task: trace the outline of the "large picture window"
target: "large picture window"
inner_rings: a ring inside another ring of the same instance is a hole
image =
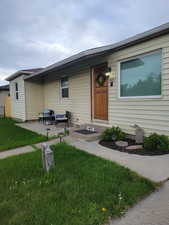
[[[63,78],[61,80],[61,97],[64,98],[68,98],[69,96],[69,82],[67,77]]]
[[[161,51],[155,51],[157,52],[149,53],[151,54],[142,55],[130,60],[121,62],[120,65],[120,97],[134,97],[155,96],[160,96],[161,94]]]

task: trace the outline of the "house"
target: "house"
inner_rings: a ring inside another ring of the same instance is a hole
[[[7,78],[10,83],[10,92],[12,99],[12,113],[13,117],[24,121],[38,119],[38,113],[42,111],[46,108],[52,109],[57,113],[64,113],[66,109],[71,112],[73,116],[73,123],[78,124],[92,124],[110,127],[113,125],[117,125],[130,134],[134,132],[132,125],[136,124],[144,128],[146,133],[156,132],[162,134],[169,135],[169,22],[160,26],[150,30],[114,44],[84,51],[58,62],[43,69],[31,72],[27,71],[20,71]]]
[[[9,95],[9,85],[2,85],[4,86],[0,86],[0,115],[4,115],[4,109],[5,101],[5,97]]]
[[[14,119],[17,119],[23,121],[34,119],[35,119],[35,113],[37,119],[38,112],[36,115],[36,110],[42,109],[41,101],[41,97],[40,96],[40,101],[38,101],[38,96],[39,92],[38,90],[36,91],[37,84],[33,85],[32,83],[27,82],[26,83],[24,79],[28,76],[32,74],[41,70],[43,69],[41,68],[37,68],[33,69],[27,69],[18,71],[10,76],[10,77],[6,79],[6,80],[10,82],[10,86],[11,106],[11,114]],[[30,110],[34,110],[34,116],[30,114]],[[32,102],[30,104],[30,100],[29,96],[33,98],[31,100]],[[34,99],[35,101],[32,100]]]

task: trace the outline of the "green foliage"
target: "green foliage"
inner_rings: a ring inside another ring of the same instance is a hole
[[[115,141],[124,140],[125,138],[125,133],[118,127],[113,127],[111,128],[107,128],[102,134],[102,136],[101,134],[103,140],[108,141],[112,141],[112,137],[113,137]]]
[[[0,151],[3,151],[9,149],[15,148],[21,146],[34,144],[40,142],[47,140],[47,137],[38,134],[34,132],[20,127],[14,124],[17,122],[13,120],[8,118],[0,118]]]
[[[65,136],[69,136],[69,132],[70,134],[69,129],[65,128],[64,130],[64,134]]]
[[[154,190],[156,185],[152,182],[117,164],[89,154],[64,143],[51,146],[54,153],[56,167],[46,174],[42,169],[41,150],[0,160],[0,220],[2,225],[78,225],[96,225],[107,224],[107,220],[111,217],[121,216],[128,207],[134,204],[146,195]]]
[[[149,136],[150,137],[145,137],[144,140],[143,146],[146,150],[153,151],[169,151],[169,138],[167,136],[163,135],[159,135],[155,133],[154,133]]]

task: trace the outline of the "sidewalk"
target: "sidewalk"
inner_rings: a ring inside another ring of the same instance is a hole
[[[0,153],[0,159],[6,158],[12,156],[25,153],[35,151],[35,149],[33,147],[29,146],[23,146],[25,147],[21,147],[5,151],[1,152]]]
[[[34,150],[36,149],[31,146],[27,145],[27,146],[20,147],[13,149],[8,150],[1,152],[0,153],[0,159],[6,158],[12,156],[26,153],[36,151]],[[54,139],[52,140],[51,140],[47,142],[43,142],[35,144],[34,144],[36,147],[40,148],[43,143],[48,143],[46,144],[50,145],[58,143],[59,140],[58,139]]]
[[[164,181],[168,179],[169,177],[169,154],[158,156],[143,156],[134,154],[130,154],[113,150],[109,149],[98,144],[98,142],[89,142],[79,139],[74,139],[68,136],[65,140],[70,144],[89,153],[96,155],[109,160],[114,161],[124,166],[125,166],[141,175],[156,182]]]
[[[120,218],[121,219],[114,220],[107,225],[169,225],[169,181],[165,183],[163,187],[161,187],[159,191],[155,192],[140,202],[132,208],[128,210],[124,217]]]
[[[67,143],[73,145],[82,150],[95,155],[99,156],[108,160],[114,161],[122,165],[127,167],[141,175],[150,179],[156,182],[164,181],[168,179],[169,177],[169,154],[165,155],[157,156],[143,156],[132,154],[125,153],[109,149],[99,145],[97,141],[93,142],[88,142],[84,140],[75,138],[69,136],[65,138],[64,138]],[[0,159],[8,157],[14,155],[22,154],[25,153],[35,151],[34,147],[28,146],[18,148],[2,152],[0,152]],[[50,145],[55,144],[59,142],[59,139],[54,139],[47,142],[44,142]],[[34,145],[37,147],[40,148],[42,144],[43,143],[39,143]]]

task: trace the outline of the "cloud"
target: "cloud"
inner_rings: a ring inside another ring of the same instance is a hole
[[[3,85],[10,83],[9,82],[4,80],[8,75],[14,73],[15,70],[13,69],[9,69],[1,68],[0,66],[0,86]]]
[[[37,67],[44,67],[49,65],[66,57],[86,49],[113,43],[169,21],[169,0],[119,0],[107,0],[103,1],[99,0],[92,1],[88,0],[83,1],[79,0],[50,0],[46,1],[36,0],[1,0],[0,29],[1,29],[0,42],[0,77],[3,78],[14,71],[21,69]]]
[[[67,55],[71,53],[71,49],[66,48],[64,45],[56,42],[50,43],[42,41],[38,40],[40,41],[32,42],[30,42],[27,46],[27,47],[35,50],[41,53],[46,52],[46,51],[50,53],[53,52],[56,54],[59,52],[65,55]]]

